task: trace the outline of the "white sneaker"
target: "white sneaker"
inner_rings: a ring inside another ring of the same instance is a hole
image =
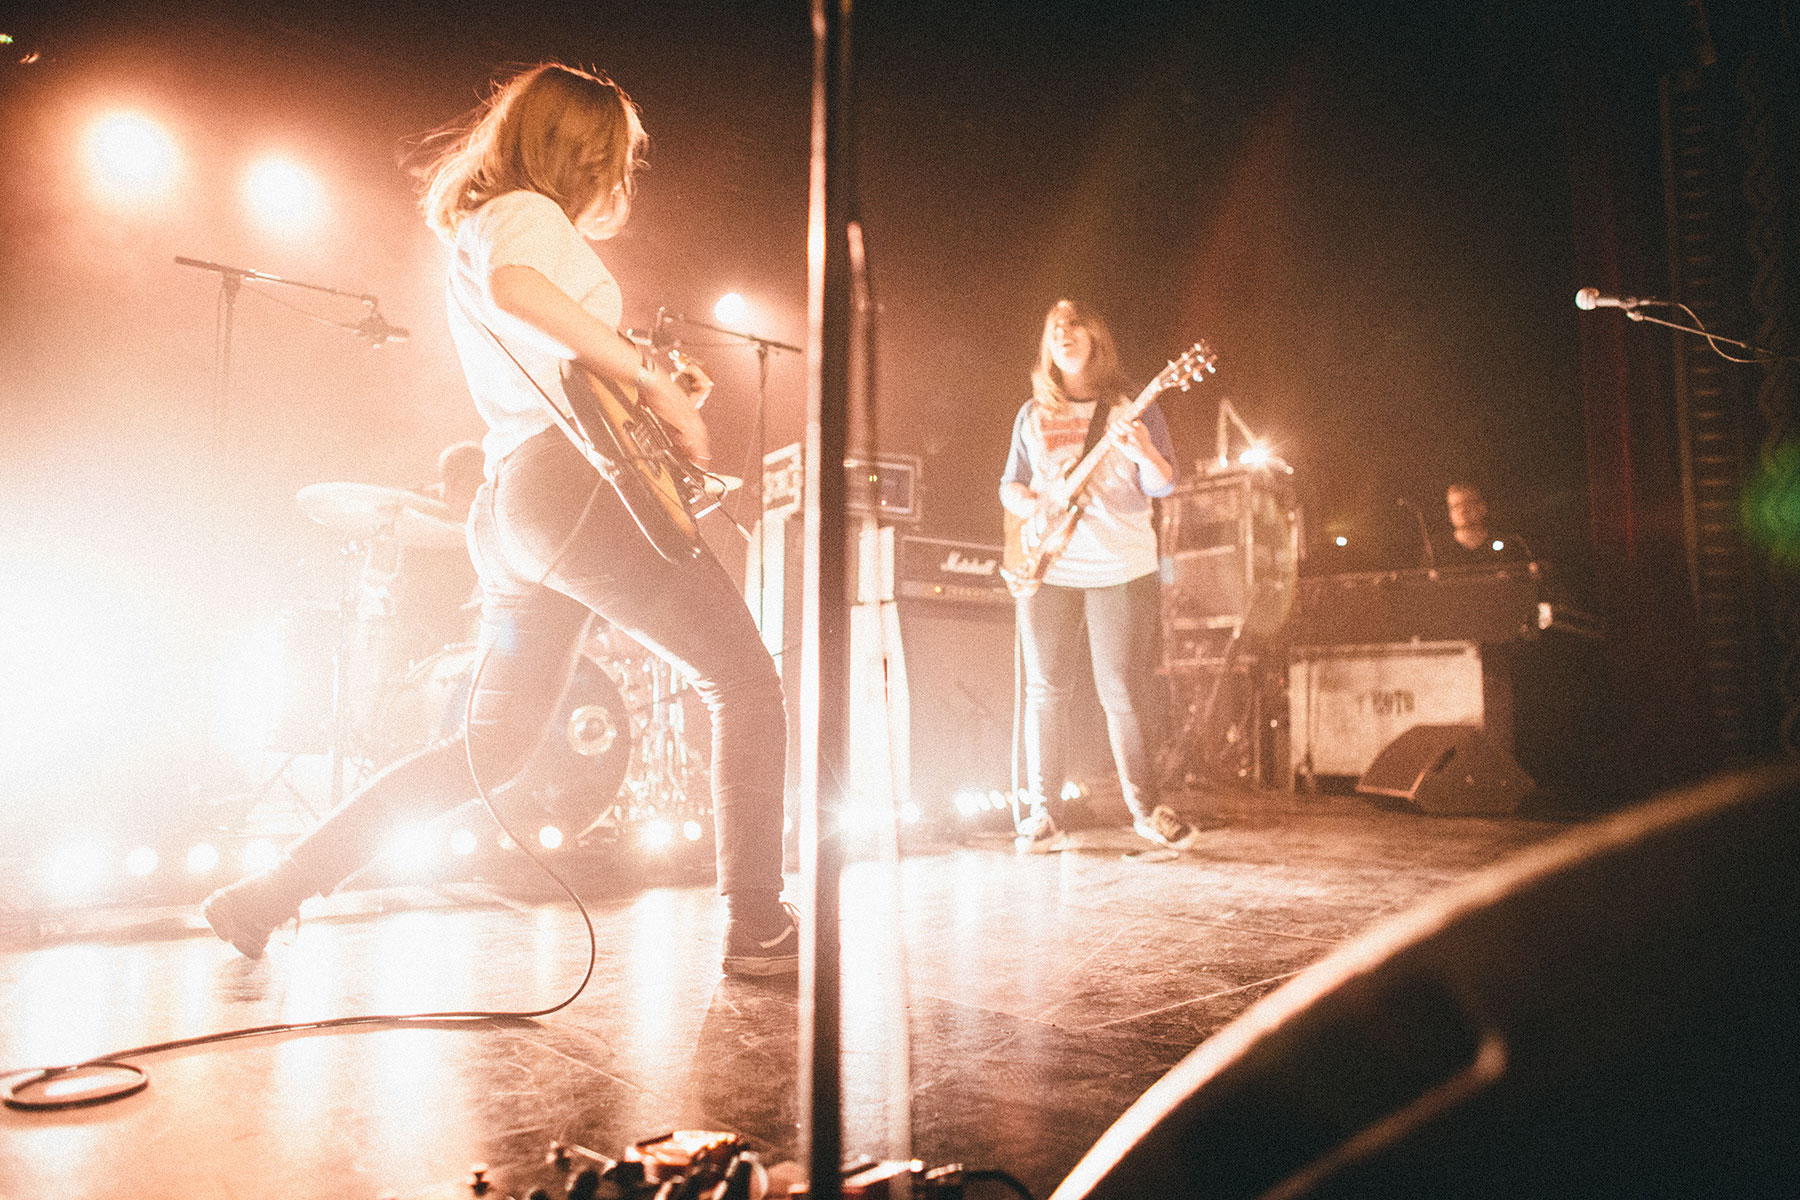
[[[1027,816],[1020,822],[1015,840],[1015,847],[1019,852],[1039,854],[1054,852],[1065,848],[1066,840],[1046,811],[1039,810]]]
[[[1134,829],[1142,837],[1161,846],[1177,850],[1185,850],[1195,844],[1199,836],[1199,831],[1180,817],[1169,806],[1157,805],[1148,817],[1134,821]]]

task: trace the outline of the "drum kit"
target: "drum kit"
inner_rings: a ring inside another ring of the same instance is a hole
[[[329,687],[313,688],[312,721],[284,722],[285,733],[265,748],[279,752],[326,752],[330,758],[331,808],[342,801],[347,771],[359,778],[461,729],[475,659],[479,593],[465,547],[464,525],[449,504],[419,492],[370,484],[330,482],[304,486],[295,497],[304,515],[339,535],[343,575],[337,603],[310,611],[312,635],[287,649],[291,680],[298,658],[329,659]],[[685,830],[690,841],[710,826],[709,717],[697,694],[672,666],[595,616],[555,723],[518,777],[492,792],[524,821],[542,818],[574,842],[615,837],[654,819]],[[308,626],[297,610],[286,615],[291,638]],[[314,661],[312,677],[328,664]]]

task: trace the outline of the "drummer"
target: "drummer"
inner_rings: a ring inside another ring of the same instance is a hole
[[[474,610],[469,603],[477,591],[476,576],[464,541],[463,524],[483,477],[484,455],[478,443],[461,442],[444,449],[437,458],[437,480],[406,491],[392,490],[396,503],[391,523],[374,529],[362,567],[359,605],[362,660],[373,677],[362,680],[369,704],[377,700],[384,686],[417,663],[451,645],[473,641]],[[372,710],[356,713],[360,717],[372,716]]]
[[[390,651],[397,665],[415,663],[451,644],[471,640],[473,610],[467,606],[476,589],[476,573],[460,535],[446,543],[400,538],[396,568],[390,585],[392,628]],[[484,453],[478,442],[459,442],[444,449],[437,458],[437,481],[418,490],[443,503],[456,523],[462,525],[484,477]]]

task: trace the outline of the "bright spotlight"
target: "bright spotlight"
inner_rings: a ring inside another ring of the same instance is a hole
[[[688,820],[683,824],[682,831],[685,838],[690,841],[698,841],[703,835],[704,829],[700,822],[693,820]]]
[[[654,849],[665,848],[673,842],[675,835],[675,827],[669,822],[660,818],[649,821],[644,825],[641,836],[645,845]]]
[[[1348,544],[1348,538],[1343,535],[1339,535],[1334,538],[1334,544],[1339,547],[1346,547]]]
[[[1238,460],[1240,465],[1253,468],[1267,466],[1271,459],[1271,452],[1266,445],[1258,443],[1250,446],[1241,453]]]
[[[154,873],[159,865],[160,860],[156,850],[147,846],[140,846],[130,851],[125,858],[125,868],[130,875],[137,878],[144,878]]]
[[[245,178],[245,196],[256,216],[268,227],[285,232],[296,232],[315,226],[323,216],[325,205],[323,188],[312,172],[288,159],[271,157],[256,163]]]
[[[453,854],[460,856],[470,855],[477,849],[478,841],[476,835],[468,829],[458,828],[452,834],[450,840],[450,848]]]
[[[1504,541],[1500,539],[1494,539],[1491,544],[1491,549],[1496,552],[1504,551],[1505,547]]]
[[[46,881],[52,891],[64,896],[72,896],[91,891],[104,880],[106,872],[105,850],[96,843],[83,841],[66,844],[52,854],[46,866]]]
[[[967,790],[962,790],[953,795],[953,804],[957,812],[963,817],[974,817],[986,809],[986,798],[979,793]]]
[[[564,844],[564,833],[557,827],[550,824],[541,828],[538,832],[537,839],[541,847],[547,850],[556,850]]]
[[[197,875],[213,871],[221,861],[220,851],[211,843],[201,842],[190,847],[186,855],[186,865],[189,872]]]
[[[384,852],[388,861],[399,870],[407,874],[420,874],[434,865],[440,850],[440,840],[436,829],[428,824],[415,824],[399,827],[389,836]]]
[[[727,292],[716,301],[713,311],[714,317],[720,324],[730,328],[739,328],[748,311],[747,302],[741,294],[734,292]]]
[[[87,157],[96,179],[113,199],[140,199],[166,194],[178,173],[178,155],[173,141],[159,125],[137,113],[116,113],[101,118],[90,127],[87,139]]]
[[[241,855],[241,863],[246,873],[259,873],[273,868],[281,858],[280,848],[273,842],[267,839],[256,839],[245,845]]]
[[[901,822],[907,824],[918,824],[922,817],[922,811],[917,802],[908,801],[901,804],[898,811],[898,815]]]

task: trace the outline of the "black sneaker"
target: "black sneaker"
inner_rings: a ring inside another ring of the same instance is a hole
[[[724,943],[722,971],[729,976],[764,977],[797,974],[799,963],[799,940],[798,915],[793,905],[784,902],[781,906],[784,923],[775,931],[761,937],[745,923],[734,919],[728,923]]]
[[[273,931],[298,917],[301,902],[313,892],[303,889],[275,869],[252,875],[212,893],[202,904],[202,914],[217,935],[247,957],[254,959],[261,957]]]

